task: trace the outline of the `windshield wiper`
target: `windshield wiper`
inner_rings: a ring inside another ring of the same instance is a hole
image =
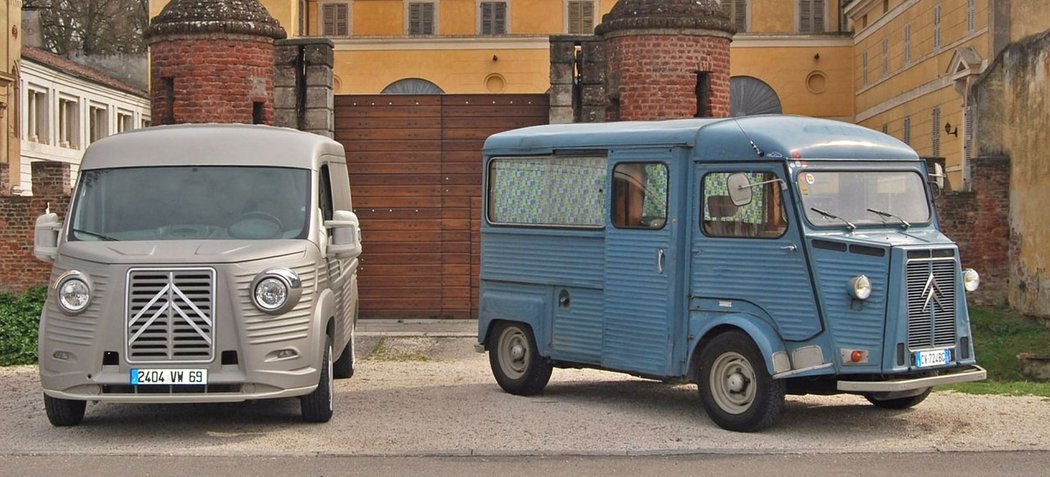
[[[897,215],[896,215],[876,209],[868,208],[867,211],[871,212],[880,216],[884,218],[894,218],[898,219],[905,230],[909,228],[911,224],[903,218]]]
[[[856,225],[845,219],[841,217],[832,214],[826,211],[813,207],[811,207],[811,210],[825,217],[830,219],[834,219],[842,221],[847,226],[850,231],[856,230]]]
[[[88,235],[97,238],[101,239],[104,241],[119,241],[118,239],[104,234],[99,233],[81,229],[74,228],[73,231],[75,233]]]

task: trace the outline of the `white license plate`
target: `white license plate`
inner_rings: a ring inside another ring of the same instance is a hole
[[[914,360],[915,366],[920,368],[945,365],[949,363],[951,358],[951,353],[949,349],[943,349],[941,350],[922,351],[914,353]]]
[[[131,369],[130,374],[130,385],[203,385],[207,383],[207,369]]]

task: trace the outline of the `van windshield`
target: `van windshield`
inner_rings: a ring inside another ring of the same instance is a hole
[[[82,171],[70,215],[71,225],[69,241],[188,240],[252,240],[306,238],[308,231],[308,207],[310,203],[310,170],[304,169],[265,167],[229,166],[178,166],[107,169]]]
[[[867,225],[895,224],[907,228],[910,224],[930,222],[931,214],[922,176],[914,171],[807,171],[798,172],[796,180],[807,218],[814,226],[846,226],[850,228]]]

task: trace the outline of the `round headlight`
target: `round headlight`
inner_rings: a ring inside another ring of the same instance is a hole
[[[85,310],[89,305],[91,298],[91,289],[86,276],[79,272],[75,271],[64,273],[59,279],[55,288],[58,303],[64,311],[70,314],[76,314]]]
[[[969,268],[963,271],[963,282],[964,288],[967,292],[971,292],[975,291],[979,288],[980,282],[980,277],[978,273],[973,269]]]
[[[872,290],[870,280],[864,275],[860,275],[849,280],[849,289],[850,293],[855,299],[862,300],[869,298]]]
[[[301,282],[297,274],[287,269],[278,268],[264,271],[254,278],[251,290],[252,299],[255,306],[265,313],[278,314],[286,312],[297,304],[301,295]]]

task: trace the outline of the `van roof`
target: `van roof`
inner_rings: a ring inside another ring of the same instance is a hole
[[[318,169],[320,155],[332,155],[345,159],[342,145],[329,138],[292,129],[258,125],[234,124],[185,124],[144,128],[104,138],[90,145],[85,152],[81,165],[82,170],[125,167],[189,165],[236,165],[273,166]]]
[[[484,151],[486,156],[549,154],[556,150],[616,149],[620,148],[678,146],[693,147],[693,159],[713,162],[726,161],[785,159],[816,160],[919,160],[916,152],[904,143],[890,136],[858,125],[826,119],[781,115],[763,115],[734,118],[720,118],[563,124],[528,127],[491,135],[485,142]]]

